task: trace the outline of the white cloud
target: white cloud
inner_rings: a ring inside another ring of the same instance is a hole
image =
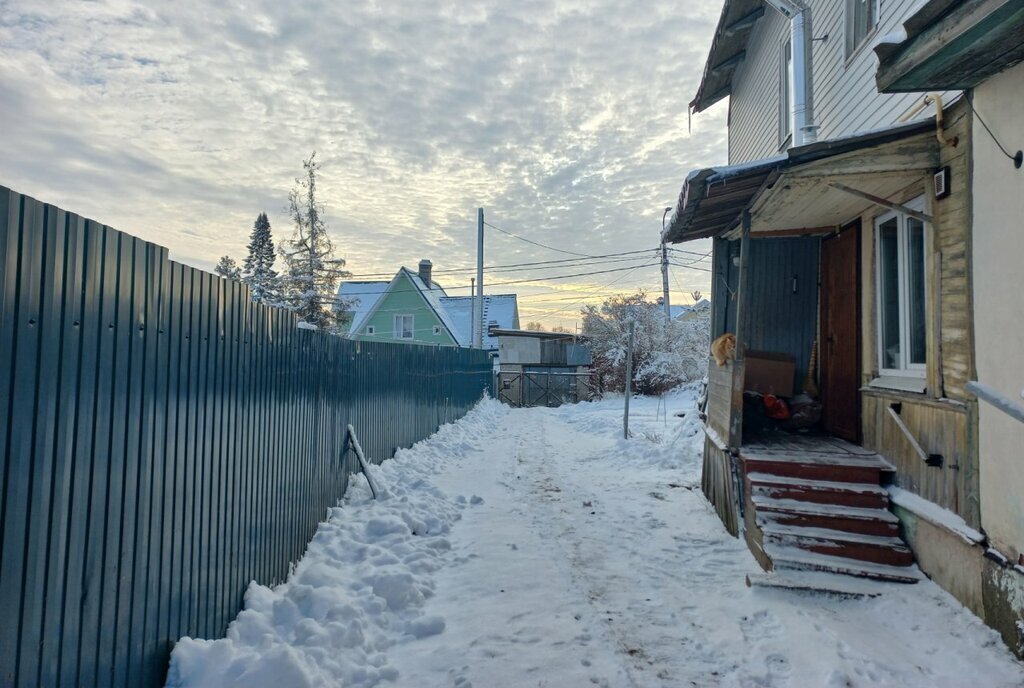
[[[208,267],[224,252],[240,256],[256,213],[267,210],[279,238],[290,232],[283,209],[288,191],[307,154],[316,148],[323,165],[321,187],[334,240],[356,273],[388,271],[430,256],[437,269],[470,266],[475,258],[475,207],[484,206],[490,221],[536,241],[596,255],[656,245],[662,209],[673,202],[689,168],[725,160],[723,112],[704,114],[690,135],[686,130],[686,105],[695,91],[721,3],[522,0],[387,2],[190,2],[140,4],[123,0],[80,2],[9,1],[0,4],[0,118],[6,136],[0,183],[168,246],[176,259]],[[492,232],[488,237],[488,263],[558,258],[551,253]],[[520,289],[526,295],[564,286],[595,291],[617,274]],[[524,300],[523,317],[564,306],[571,321],[574,304],[537,297]],[[624,289],[661,284],[656,268],[640,270],[615,285]],[[689,273],[679,272],[680,281],[698,281]]]

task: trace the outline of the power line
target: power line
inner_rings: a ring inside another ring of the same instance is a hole
[[[537,282],[542,282],[601,274],[631,270],[635,270],[647,267],[659,266],[660,262],[655,262],[643,265],[615,268],[585,273],[578,273],[565,275],[561,275],[532,279],[516,280],[490,283],[491,287],[522,283]]]
[[[639,266],[632,269],[632,271],[624,275],[618,277],[599,289],[603,292],[613,285],[629,276],[638,269],[645,266]],[[543,318],[553,314],[555,314],[567,311],[571,309],[571,307],[563,307],[565,308],[555,309],[550,311],[546,311],[535,317]],[[594,298],[592,297],[585,297],[572,305],[574,306],[583,304],[587,298]]]
[[[617,259],[628,260],[627,256],[634,256],[633,260],[643,258],[642,254],[648,254],[661,250],[657,248],[645,249],[598,255],[592,257],[582,258],[561,259],[546,261],[538,261],[510,264],[485,266],[484,270],[493,272],[508,271],[520,271],[514,269],[548,265],[555,267],[595,264],[586,261],[593,259]],[[472,273],[476,271],[475,267],[433,270],[431,274]],[[351,277],[361,278],[370,277],[393,277],[395,272],[355,273]],[[615,262],[610,260],[606,262]]]
[[[595,271],[515,280],[510,280],[498,282],[492,282],[487,286],[494,287],[515,284],[521,284],[543,282],[617,272],[656,266],[661,264],[656,262],[635,266],[628,266]],[[333,299],[334,301],[356,299],[365,296],[377,295],[389,293],[410,293],[423,291],[416,288],[404,289],[368,291],[353,294],[342,295]],[[456,285],[445,289],[445,291],[469,289],[469,285]]]
[[[505,230],[486,221],[483,224],[499,232],[524,242],[556,252],[588,258],[592,258],[595,256],[557,248],[534,241]]]

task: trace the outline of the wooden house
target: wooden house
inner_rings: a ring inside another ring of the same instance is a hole
[[[404,267],[400,268],[391,281],[349,281],[341,283],[338,290],[338,300],[345,305],[346,337],[365,340],[387,340],[407,343],[467,347],[472,347],[472,318],[473,296],[449,296],[443,287],[433,280],[432,261],[422,259],[416,272]],[[484,325],[515,328],[520,326],[516,294],[484,295]],[[497,352],[497,339],[485,337],[484,348]]]
[[[973,370],[966,390],[978,397],[977,414],[967,432],[977,455],[979,520],[986,539],[983,559],[977,548],[956,554],[969,572],[964,585],[986,622],[998,630],[1009,646],[1021,654],[1024,607],[1024,398],[1024,300],[1016,290],[1024,257],[1024,70],[1024,3],[1002,0],[977,3],[948,0],[927,1],[907,20],[905,40],[879,45],[878,87],[882,92],[961,90],[968,96],[972,119],[970,128],[969,225],[970,300],[973,326]]]
[[[690,172],[663,237],[668,243],[713,238],[712,335],[735,334],[736,358],[721,366],[709,361],[703,489],[731,533],[743,536],[768,575],[751,583],[838,590],[850,576],[912,583],[927,574],[982,617],[987,617],[981,576],[987,542],[979,440],[979,402],[970,384],[977,380],[975,263],[971,260],[975,226],[974,176],[977,116],[958,81],[880,94],[876,86],[876,45],[882,53],[922,26],[918,2],[726,0],[700,86],[691,106],[696,113],[729,96],[729,164]],[[748,390],[788,397],[792,418],[765,417],[766,400]],[[767,389],[763,369],[785,361]],[[960,3],[934,0],[944,17]]]

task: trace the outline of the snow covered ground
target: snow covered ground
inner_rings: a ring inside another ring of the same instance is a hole
[[[342,505],[331,512],[287,583],[272,589],[253,584],[227,638],[214,641],[183,639],[173,652],[168,685],[287,688],[310,686],[497,687],[508,686],[1024,686],[1024,666],[1011,657],[996,635],[934,584],[888,585],[880,598],[853,600],[745,587],[744,574],[760,570],[742,543],[726,533],[699,490],[701,436],[689,391],[670,396],[666,407],[654,398],[633,401],[630,440],[621,439],[621,398],[554,409],[511,409],[486,400],[464,418],[373,471],[387,495],[373,503],[364,479],[355,479]]]

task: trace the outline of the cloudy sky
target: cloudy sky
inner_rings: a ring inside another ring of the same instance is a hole
[[[722,0],[622,2],[618,0],[347,0],[176,2],[0,0],[0,123],[4,136],[0,183],[169,247],[173,259],[209,269],[223,253],[241,258],[256,213],[267,211],[277,239],[292,233],[283,207],[304,159],[315,149],[322,164],[320,184],[332,239],[356,276],[374,276],[429,258],[450,294],[467,294],[476,248],[476,208],[483,206],[489,223],[523,238],[577,254],[600,256],[652,248],[616,262],[564,263],[485,275],[495,292],[518,291],[522,319],[573,325],[581,303],[615,291],[660,290],[660,271],[652,264],[664,207],[673,204],[689,169],[725,161],[725,110],[719,106],[688,123],[687,108],[698,82]],[[573,258],[487,229],[486,264],[504,265]],[[706,271],[672,267],[673,302],[687,302],[691,289],[710,290]],[[705,253],[710,247],[698,242],[680,248]],[[698,256],[679,253],[672,260],[684,265]],[[558,281],[545,277],[597,272]]]

